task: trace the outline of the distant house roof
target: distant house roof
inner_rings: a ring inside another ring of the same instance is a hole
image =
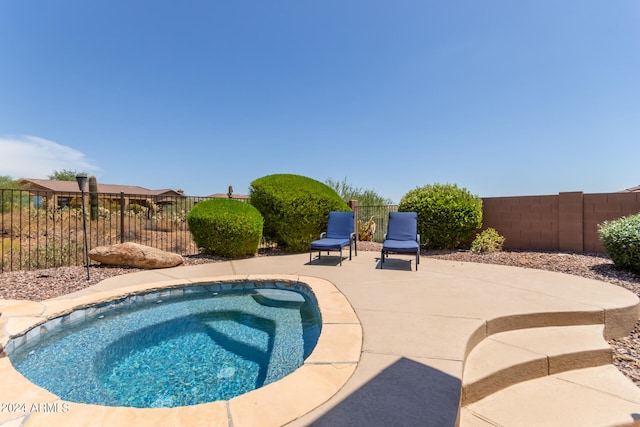
[[[156,196],[164,195],[169,196],[185,196],[182,192],[170,189],[152,190],[139,186],[135,186],[108,184],[102,184],[98,181],[98,193],[122,193],[135,195]],[[51,191],[55,192],[76,193],[80,193],[78,185],[76,181],[67,181],[38,179],[22,179],[21,183],[31,190]]]
[[[621,192],[640,192],[640,186],[636,186],[620,191]]]

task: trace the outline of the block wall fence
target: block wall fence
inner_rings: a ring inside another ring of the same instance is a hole
[[[506,238],[505,249],[592,252],[601,253],[605,252],[598,235],[598,225],[606,220],[611,220],[632,214],[640,213],[640,192],[589,194],[579,192],[563,192],[555,195],[483,198],[483,228],[493,228]]]

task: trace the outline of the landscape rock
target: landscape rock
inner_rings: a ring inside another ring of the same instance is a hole
[[[124,266],[147,269],[151,269],[173,267],[183,263],[183,259],[181,255],[164,251],[154,248],[130,242],[120,244],[97,247],[89,250],[89,258],[102,264]]]

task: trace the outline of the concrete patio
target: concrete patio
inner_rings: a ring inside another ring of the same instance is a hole
[[[318,278],[333,284],[352,306],[358,319],[334,320],[333,325],[361,323],[362,339],[359,360],[338,363],[318,362],[322,369],[352,367],[343,371],[344,379],[311,410],[302,414],[296,407],[299,396],[309,392],[304,383],[284,379],[289,391],[272,393],[271,399],[276,399],[291,411],[284,416],[261,406],[242,405],[243,416],[232,402],[221,403],[210,417],[189,417],[197,408],[166,409],[128,410],[136,425],[218,425],[239,427],[251,425],[330,426],[615,426],[640,425],[640,390],[612,365],[611,351],[604,339],[627,335],[638,318],[638,297],[624,289],[605,283],[556,273],[511,267],[443,261],[422,257],[419,272],[410,257],[391,256],[380,271],[378,253],[364,252],[339,266],[337,257],[324,257],[309,264],[309,254],[263,257],[137,273],[108,279],[88,289],[44,303],[50,307],[136,286],[200,282],[205,278],[283,274],[292,277]],[[33,414],[13,417],[0,413],[0,426],[63,425],[64,414]],[[78,405],[73,408],[84,413],[87,425],[114,425],[99,406]],[[0,393],[0,402],[15,402],[16,386],[4,374],[6,359],[0,360],[3,377]],[[6,331],[6,314],[2,314],[0,325]],[[2,313],[12,304],[0,302]]]

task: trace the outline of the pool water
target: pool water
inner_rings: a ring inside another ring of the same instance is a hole
[[[163,298],[105,312],[76,324],[64,325],[44,334],[35,342],[20,346],[9,357],[16,369],[34,383],[69,401],[110,406],[147,407],[176,407],[229,399],[278,380],[300,367],[315,345],[320,333],[320,318],[316,306],[298,292],[280,289],[213,292],[205,295]]]

